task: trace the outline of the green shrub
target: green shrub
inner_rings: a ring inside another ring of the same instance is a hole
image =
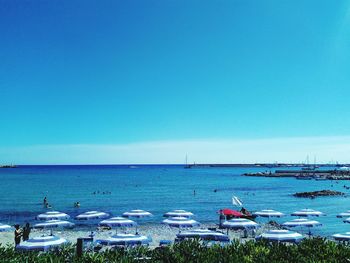
[[[130,263],[136,262],[183,263],[203,263],[220,262],[224,263],[228,262],[247,263],[278,263],[282,262],[299,263],[311,263],[322,262],[326,263],[339,262],[350,262],[350,247],[332,242],[322,238],[314,238],[305,240],[298,245],[287,245],[279,243],[271,243],[249,241],[243,244],[235,241],[226,246],[215,245],[208,247],[203,243],[198,240],[190,240],[175,244],[171,246],[152,250],[145,247],[141,247],[123,250],[108,250],[101,253],[84,253],[80,259],[75,255],[75,246],[65,246],[53,251],[47,253],[33,252],[16,252],[12,246],[0,246],[0,262],[12,263],[30,263],[34,262],[43,263],[80,263],[84,262],[95,263],[109,263],[113,262]]]

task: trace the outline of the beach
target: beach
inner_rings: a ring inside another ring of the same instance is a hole
[[[149,246],[152,248],[158,247],[160,240],[169,240],[174,241],[177,233],[179,233],[179,228],[172,228],[168,226],[159,224],[148,224],[146,225],[140,225],[138,228],[139,235],[140,234],[152,237],[152,241]],[[77,238],[84,237],[88,237],[93,230],[94,234],[94,240],[107,238],[115,234],[117,230],[108,230],[100,231],[96,229],[97,228],[92,226],[90,227],[86,227],[83,229],[76,229],[54,230],[53,234],[61,237],[66,239],[69,243],[76,244]],[[9,244],[14,245],[14,236],[13,231],[10,232],[0,232],[0,244],[5,245]],[[33,237],[38,236],[47,235],[51,232],[48,230],[39,230],[33,229],[30,236]],[[229,236],[231,241],[238,239],[239,240],[242,233],[239,231],[229,231]],[[135,233],[135,228],[131,228],[124,231],[119,229],[117,233]],[[219,227],[214,224],[205,224],[200,227],[206,229],[209,227]],[[257,235],[265,230],[265,226],[257,231]],[[221,231],[226,234],[227,233],[225,229]]]
[[[293,219],[290,213],[305,208],[317,209],[327,215],[316,219],[321,222],[323,226],[312,230],[317,235],[328,237],[336,233],[346,232],[350,227],[335,215],[349,210],[349,190],[344,188],[344,182],[304,180],[297,180],[293,178],[266,178],[241,176],[243,173],[265,171],[267,168],[245,167],[233,167],[223,168],[212,167],[184,169],[184,165],[134,165],[88,166],[22,166],[12,169],[0,169],[1,182],[0,187],[0,223],[13,225],[17,223],[22,225],[28,222],[32,225],[38,222],[34,218],[39,214],[54,210],[64,212],[70,215],[70,221],[74,222],[74,217],[84,212],[94,210],[106,212],[113,216],[119,216],[123,213],[135,209],[142,209],[152,213],[153,217],[140,223],[140,227],[147,226],[163,227],[159,224],[164,219],[163,214],[174,209],[184,209],[194,213],[194,219],[205,225],[215,226],[219,220],[218,210],[225,208],[240,209],[232,204],[232,195],[238,196],[243,202],[243,206],[251,212],[266,209],[273,209],[282,212],[287,216],[276,220],[280,223]],[[313,199],[293,197],[294,193],[327,189],[344,192],[345,196],[318,197]],[[45,196],[53,209],[44,209],[43,204]],[[78,201],[82,204],[78,209],[72,205]],[[170,238],[166,234],[162,234],[164,239],[173,239],[175,235]],[[258,218],[258,222],[265,224],[266,220]],[[8,234],[0,233],[1,237]]]

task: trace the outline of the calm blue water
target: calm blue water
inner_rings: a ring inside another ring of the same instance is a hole
[[[152,222],[161,222],[163,212],[175,209],[185,209],[194,212],[198,221],[203,222],[217,222],[218,218],[216,211],[222,208],[231,207],[231,198],[233,194],[241,198],[246,208],[251,211],[269,208],[281,211],[287,214],[303,208],[312,208],[327,213],[326,217],[318,218],[325,225],[315,233],[328,236],[337,232],[350,231],[350,225],[344,224],[341,219],[336,218],[336,214],[350,209],[350,199],[346,197],[324,197],[313,199],[306,199],[296,198],[291,195],[296,192],[327,189],[338,190],[349,194],[349,190],[343,188],[343,184],[350,185],[350,181],[329,181],[297,180],[293,178],[262,178],[241,176],[242,173],[267,170],[256,168],[201,168],[185,169],[181,166],[138,166],[134,169],[127,166],[22,166],[15,169],[0,169],[0,223],[20,223],[34,218],[38,214],[45,211],[42,206],[42,201],[45,195],[55,210],[66,212],[73,215],[90,210],[100,210],[109,212],[116,216],[128,210],[135,209],[144,209],[153,213]],[[78,200],[81,204],[81,208],[75,209],[72,204]],[[283,222],[293,218],[288,216],[277,221]],[[100,194],[92,194],[98,190]],[[192,194],[196,189],[196,196]],[[104,195],[103,192],[112,192]]]

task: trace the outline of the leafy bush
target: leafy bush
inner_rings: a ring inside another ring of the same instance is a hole
[[[149,262],[182,263],[199,262],[204,263],[215,262],[260,263],[278,263],[282,262],[299,263],[309,262],[311,263],[322,262],[326,263],[339,262],[350,262],[350,247],[343,244],[338,244],[322,238],[313,238],[305,240],[298,245],[289,245],[277,243],[270,244],[262,241],[258,242],[250,241],[243,244],[237,242],[233,242],[226,246],[213,245],[209,247],[197,240],[190,240],[175,244],[171,246],[152,250],[145,247],[141,247],[124,250],[108,250],[101,253],[84,253],[80,259],[75,255],[75,246],[65,246],[49,253],[33,252],[21,252],[15,251],[13,247],[7,246],[0,246],[0,262],[13,263],[21,262],[29,263],[33,262],[46,263],[62,263],[66,262],[78,263],[82,262],[101,263],[119,262],[123,263],[140,262]]]

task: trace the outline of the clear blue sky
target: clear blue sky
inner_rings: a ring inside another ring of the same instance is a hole
[[[239,0],[213,1],[150,0],[144,1],[14,1],[0,0],[0,147],[24,147],[36,145],[70,145],[75,144],[102,145],[114,145],[152,141],[214,139],[244,139],[334,136],[350,136],[349,108],[350,88],[350,1],[296,0],[281,1]]]

